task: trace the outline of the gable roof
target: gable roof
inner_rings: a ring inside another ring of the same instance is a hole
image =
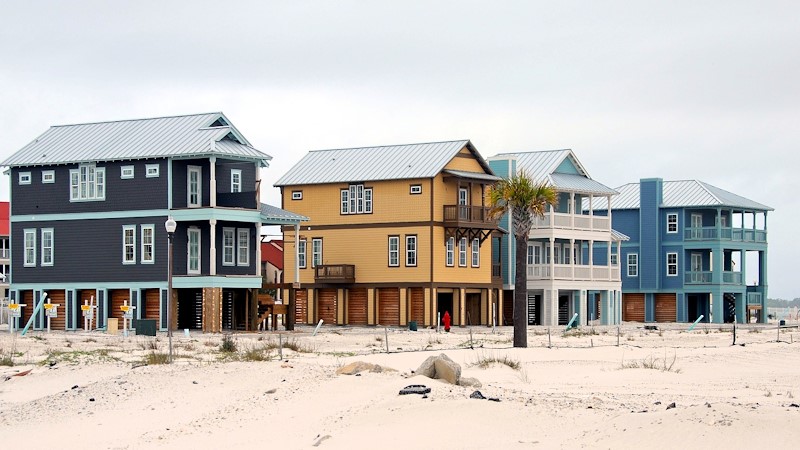
[[[428,143],[310,151],[274,184],[278,186],[337,183],[426,178],[432,178],[440,173],[451,160],[465,147],[469,150],[482,166],[486,174],[494,174],[469,140],[460,140]]]
[[[95,161],[129,160],[151,158],[178,157],[184,158],[216,156],[257,161],[264,167],[268,166],[270,156],[254,148],[221,112],[188,115],[53,126],[0,164],[12,167],[66,164]]]
[[[9,202],[5,201],[0,203],[0,236],[10,236],[10,219]]]
[[[517,163],[517,170],[522,170],[536,182],[540,183],[544,182],[559,190],[580,192],[603,195],[614,195],[617,191],[592,179],[587,171],[570,149],[513,153],[502,153],[489,158],[489,160],[496,160],[515,159]],[[566,160],[576,169],[577,173],[563,173],[557,171]]]
[[[721,206],[763,211],[772,211],[773,208],[754,201],[698,180],[681,180],[679,181],[663,181],[662,186],[662,201],[661,208],[666,208],[716,206]],[[612,202],[612,210],[631,209],[640,209],[640,183],[630,183],[617,188],[620,193]],[[592,209],[599,210],[607,209],[607,204],[604,199],[598,199]]]
[[[283,251],[278,247],[274,245],[270,242],[261,242],[261,258],[262,262],[268,262],[279,270],[283,270]]]

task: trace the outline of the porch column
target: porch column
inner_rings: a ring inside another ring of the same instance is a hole
[[[549,263],[549,267],[550,271],[549,278],[551,281],[554,280],[554,268],[555,262],[554,243],[555,239],[554,237],[550,237],[549,242],[550,246]]]
[[[611,195],[607,195],[607,205],[608,228],[609,232],[612,228],[612,199]]]
[[[549,215],[550,213],[549,222],[549,228],[554,228],[554,211],[553,206],[551,203],[549,206]]]
[[[594,240],[589,240],[589,261],[590,279],[594,281],[593,262],[593,252]]]
[[[577,320],[580,325],[588,325],[588,316],[587,312],[589,308],[588,307],[588,290],[580,290],[578,293],[579,298],[578,305],[578,310],[576,311],[579,315]]]
[[[608,280],[613,280],[612,273],[612,266],[611,262],[612,250],[612,241],[608,241],[607,244],[607,258],[608,276]]]
[[[210,163],[210,208],[216,208],[217,198],[216,173],[216,157],[212,155],[209,159]]]
[[[210,231],[210,236],[209,259],[209,263],[210,275],[214,277],[217,273],[216,256],[216,231],[217,219],[209,219]],[[215,196],[212,192],[212,200]]]
[[[575,239],[570,239],[570,261],[571,277],[574,281],[575,277]]]
[[[570,228],[574,230],[575,224],[574,225],[575,216],[575,196],[574,192],[570,192],[570,196],[568,212],[570,213]]]
[[[256,246],[255,250],[255,254],[256,276],[262,277],[261,251],[261,243],[260,228],[259,224],[255,224],[254,227],[255,234],[253,235],[257,238],[255,240]],[[274,282],[274,280],[267,280],[270,282]]]
[[[619,279],[621,280],[622,269],[623,265],[621,263],[621,249],[622,241],[618,241],[617,244],[616,252],[617,256],[617,268],[618,266],[620,272]]]
[[[594,224],[593,203],[593,195],[589,195],[589,210],[590,226],[590,230],[594,231]]]

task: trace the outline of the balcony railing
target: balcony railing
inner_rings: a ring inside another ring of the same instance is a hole
[[[711,271],[687,271],[685,274],[685,284],[711,284],[713,281],[713,276]],[[742,276],[741,272],[724,271],[722,274],[722,284],[731,284],[742,285]]]
[[[753,305],[751,306],[756,306],[761,307],[762,301],[762,294],[759,292],[748,292],[746,298],[748,306]]]
[[[542,217],[534,219],[534,228],[548,228],[571,229],[593,231],[610,231],[610,221],[608,217],[604,216],[592,216],[579,214],[557,213],[548,213]]]
[[[447,227],[470,228],[491,229],[496,229],[498,220],[489,217],[489,212],[490,208],[481,206],[459,205],[444,205],[444,225]]]
[[[687,227],[684,232],[684,239],[692,241],[705,240],[717,240],[742,242],[767,243],[767,234],[766,230],[758,230],[738,228],[697,227]]]
[[[492,266],[492,277],[495,278],[502,278],[502,271],[501,264],[499,263],[493,263]]]
[[[332,283],[355,283],[355,265],[319,265],[315,267],[315,282]]]
[[[0,249],[0,259],[10,259],[10,249]]]
[[[723,274],[723,283],[728,284],[738,284],[736,285],[742,284],[742,272],[736,272],[724,271]]]
[[[564,280],[589,281],[620,281],[620,271],[619,266],[583,265],[555,264],[553,267],[553,279]],[[529,280],[537,280],[550,279],[550,265],[546,264],[534,264],[527,266],[527,274]]]

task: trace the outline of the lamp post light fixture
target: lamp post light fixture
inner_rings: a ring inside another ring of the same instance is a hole
[[[169,248],[168,255],[168,293],[166,317],[167,325],[167,331],[169,351],[169,362],[171,365],[173,358],[172,333],[171,321],[172,299],[173,258],[173,248],[174,234],[177,226],[176,222],[170,215],[164,225],[168,235]]]

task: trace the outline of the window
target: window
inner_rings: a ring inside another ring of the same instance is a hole
[[[135,170],[133,165],[129,165],[125,166],[121,166],[121,174],[120,178],[123,179],[132,179],[134,178]]]
[[[410,194],[415,195],[421,194],[422,192],[422,186],[420,185],[410,185]]]
[[[235,234],[235,228],[223,228],[222,246],[223,248],[223,259],[222,264],[225,265],[230,266],[234,265],[235,257],[234,258],[235,248],[234,244]]]
[[[480,243],[479,239],[475,238],[472,242],[472,249],[471,247],[472,252],[471,263],[472,267],[480,267]]]
[[[368,214],[372,213],[372,188],[365,188],[363,184],[357,185],[350,185],[348,189],[342,189],[340,193],[341,206],[340,210],[341,214]]]
[[[187,273],[192,274],[199,274],[201,270],[200,251],[200,243],[201,239],[200,232],[198,228],[193,227],[188,229],[187,234],[188,232],[187,259]]]
[[[628,277],[638,277],[638,254],[634,253],[627,254],[627,269]]]
[[[323,260],[323,253],[322,243],[323,243],[321,238],[313,238],[312,241],[312,268],[322,264]]]
[[[105,168],[98,168],[93,164],[80,165],[78,169],[74,169],[70,170],[70,201],[90,201],[105,200]]]
[[[198,207],[202,205],[202,168],[198,166],[188,166],[187,183],[187,203],[188,207]]]
[[[158,164],[147,164],[146,167],[146,177],[149,178],[154,178],[159,177],[160,167]]]
[[[534,263],[534,246],[529,244],[527,247],[527,264],[529,265],[533,265]]]
[[[19,184],[22,185],[31,184],[31,172],[19,172]]]
[[[611,265],[614,266],[618,265],[617,253],[612,253],[611,256]]]
[[[667,276],[677,276],[678,272],[678,262],[677,253],[666,253],[667,265]]]
[[[298,266],[301,268],[306,268],[306,239],[302,239],[297,242],[298,248]]]
[[[151,224],[141,226],[141,263],[154,263],[154,240],[155,226]]]
[[[292,191],[292,200],[302,200],[303,198],[303,192],[300,190],[296,191]]]
[[[466,237],[462,237],[459,242],[459,266],[464,267],[467,265],[467,241]]]
[[[417,266],[417,235],[406,235],[406,266]]]
[[[388,241],[388,265],[391,267],[399,267],[399,236],[389,236]]]
[[[24,266],[27,267],[36,266],[36,229],[24,229]]]
[[[237,239],[238,255],[237,264],[240,266],[249,266],[249,229],[237,229]]]
[[[231,193],[241,193],[242,177],[242,171],[239,169],[231,169]]]
[[[677,233],[678,231],[678,215],[675,213],[669,213],[671,214],[667,214],[667,233],[672,234]]]
[[[123,264],[135,264],[136,260],[135,248],[136,248],[135,236],[136,232],[136,225],[124,225],[123,228]]]
[[[451,267],[454,266],[454,237],[449,237],[446,243],[446,265]]]
[[[52,228],[47,229],[41,229],[41,266],[53,266],[53,251],[54,247],[53,236],[54,232]]]
[[[46,170],[42,171],[42,183],[45,184],[51,184],[55,182],[55,171],[53,170]]]

